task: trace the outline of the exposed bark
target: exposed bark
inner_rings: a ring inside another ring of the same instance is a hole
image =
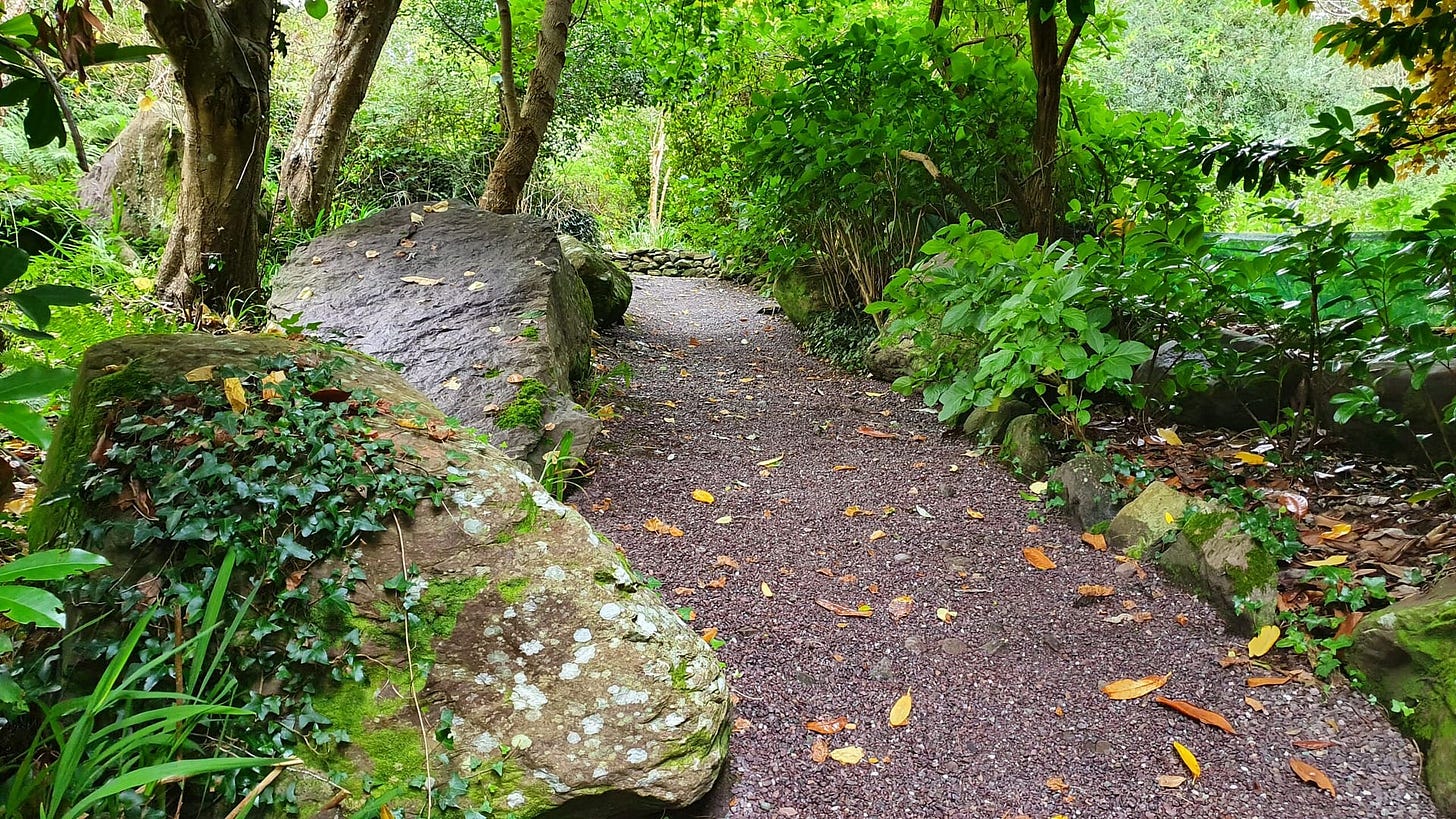
[[[496,0],[500,28],[501,48],[500,62],[502,109],[505,119],[505,132],[508,136],[514,129],[520,117],[518,92],[516,87],[513,52],[514,44],[514,30],[509,0]]]
[[[942,19],[944,7],[944,0],[931,0],[928,13],[928,17],[933,27],[938,27]]]
[[[1064,45],[1059,46],[1057,18],[1048,0],[1028,0],[1029,43],[1032,66],[1037,85],[1035,118],[1032,133],[1033,166],[1025,187],[1025,209],[1021,215],[1023,230],[1036,233],[1044,242],[1056,238],[1058,221],[1055,212],[1056,194],[1055,190],[1062,86],[1066,66],[1082,28],[1080,21],[1073,26]]]
[[[349,128],[368,90],[369,84],[400,6],[400,0],[345,0],[334,7],[335,21],[332,40],[314,75],[279,170],[279,189],[274,218],[287,212],[295,225],[313,225],[332,203],[338,173],[345,153]]]
[[[259,205],[268,134],[275,6],[272,0],[186,0],[144,0],[146,26],[168,57],[183,98],[185,135],[177,216],[157,274],[157,291],[185,305],[200,300],[217,311],[258,298],[260,288],[259,249],[261,235]]]
[[[564,65],[568,31],[572,21],[570,0],[545,0],[537,39],[536,59],[519,112],[502,149],[495,160],[479,203],[482,209],[504,214],[515,213],[522,193],[529,178],[556,106],[557,94]]]

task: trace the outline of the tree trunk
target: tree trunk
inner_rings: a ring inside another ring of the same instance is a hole
[[[505,144],[495,160],[479,203],[482,209],[504,214],[516,212],[521,195],[530,176],[556,105],[558,89],[565,60],[566,41],[571,18],[571,0],[546,0],[537,37],[536,62],[529,78],[517,121],[513,122]]]
[[[220,4],[211,0],[144,0],[146,25],[169,59],[183,98],[185,135],[179,196],[174,226],[157,274],[157,291],[182,304],[199,300],[216,310],[255,300],[260,292],[259,250],[261,238],[259,204],[268,136],[274,7],[271,0],[234,0]]]
[[[288,214],[295,226],[312,226],[331,205],[351,123],[365,97],[371,79],[400,6],[400,0],[344,0],[334,8],[335,22],[332,41],[315,73],[287,149],[281,160],[275,218]]]
[[[1059,47],[1057,18],[1050,0],[1028,0],[1029,41],[1032,66],[1037,85],[1035,118],[1031,136],[1033,165],[1025,187],[1025,211],[1021,215],[1023,232],[1035,232],[1045,243],[1057,238],[1059,220],[1056,213],[1056,168],[1059,139],[1060,109],[1063,77],[1072,50],[1084,24],[1079,22],[1074,25],[1065,44]]]

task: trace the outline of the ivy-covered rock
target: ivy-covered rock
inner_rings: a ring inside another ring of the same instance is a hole
[[[183,128],[174,109],[166,103],[157,102],[138,113],[77,183],[80,204],[91,212],[95,224],[103,230],[115,223],[126,237],[164,242],[174,218],[180,184]]]
[[[647,816],[691,803],[709,789],[723,764],[727,741],[728,691],[721,664],[707,645],[634,574],[619,551],[494,447],[453,431],[443,414],[390,368],[352,351],[276,336],[130,336],[98,345],[87,352],[72,397],[72,410],[47,461],[43,493],[31,531],[34,549],[81,545],[109,555],[120,574],[91,604],[115,607],[115,618],[136,616],[138,595],[180,600],[173,579],[180,553],[207,575],[237,536],[200,530],[172,508],[195,487],[222,474],[224,494],[190,508],[224,510],[211,525],[250,526],[281,498],[291,503],[306,492],[319,519],[280,521],[278,530],[242,540],[250,554],[279,550],[272,574],[254,565],[234,581],[239,599],[256,589],[258,618],[291,600],[307,621],[257,619],[239,630],[231,653],[252,658],[277,642],[277,656],[335,667],[335,678],[318,677],[307,714],[273,714],[267,721],[293,724],[324,739],[292,746],[315,776],[288,774],[305,817],[345,788],[344,816],[384,793],[395,813],[417,814],[432,783],[436,815]],[[312,435],[326,436],[345,423],[364,427],[353,439],[309,442],[291,465],[257,455],[321,413]],[[313,553],[349,505],[376,504],[374,517],[354,518],[343,551]],[[241,680],[245,689],[300,690],[290,664],[269,679]],[[390,512],[389,491],[424,485],[436,499],[405,498],[404,513]],[[349,488],[380,473],[402,476],[365,496]],[[322,485],[297,463],[341,472]],[[268,622],[286,625],[287,646],[269,638]],[[300,380],[326,372],[330,386]]]
[[[1220,504],[1194,500],[1160,482],[1154,482],[1112,519],[1107,532],[1108,545],[1142,559],[1151,558],[1177,585],[1194,592],[1215,606],[1233,628],[1248,633],[1274,622],[1277,615],[1278,569],[1273,558],[1240,528],[1237,512]]]
[[[1425,777],[1435,803],[1447,816],[1456,815],[1456,577],[1449,577],[1421,594],[1413,596],[1363,618],[1353,633],[1354,642],[1345,653],[1346,660],[1365,675],[1368,688],[1387,707],[1396,702],[1412,710],[1396,720],[1404,732],[1418,741],[1425,753]]]
[[[1074,523],[1084,531],[1113,519],[1122,503],[1122,496],[1116,483],[1111,461],[1104,455],[1083,452],[1051,471],[1050,481],[1060,485],[1067,513]]]
[[[775,277],[772,287],[773,297],[783,310],[786,318],[801,330],[806,329],[815,315],[834,311],[838,306],[828,292],[829,283],[815,264],[801,263],[781,272]]]
[[[590,297],[593,312],[594,326],[600,329],[621,324],[632,297],[633,287],[631,278],[601,252],[568,235],[560,235],[558,239],[566,260],[580,277]]]
[[[1038,478],[1046,474],[1052,463],[1052,455],[1043,438],[1048,434],[1047,424],[1040,416],[1033,414],[1017,416],[1008,421],[998,457],[1023,478]]]
[[[390,209],[345,226],[298,248],[274,275],[270,310],[278,322],[296,320],[365,353],[403,365],[402,374],[445,412],[485,432],[511,456],[538,467],[569,430],[579,451],[600,431],[600,424],[572,401],[573,387],[590,375],[590,334],[593,323],[592,299],[581,278],[564,258],[556,233],[546,221],[530,216],[503,216],[452,203],[443,211],[415,206]],[[515,400],[521,385],[534,381],[545,387],[539,423],[500,426],[498,411]]]

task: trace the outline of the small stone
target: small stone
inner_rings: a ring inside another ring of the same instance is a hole
[[[960,638],[952,637],[939,641],[938,645],[942,653],[948,656],[960,656],[966,654],[969,647],[965,641]]]
[[[878,681],[888,681],[896,678],[894,666],[890,658],[883,658],[874,664],[869,670],[869,676]]]

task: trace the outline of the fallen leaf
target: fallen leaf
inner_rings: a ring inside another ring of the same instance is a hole
[[[1106,551],[1108,547],[1106,542],[1105,535],[1089,533],[1084,532],[1081,536],[1082,541],[1098,551]]]
[[[1313,784],[1319,788],[1326,791],[1332,796],[1336,795],[1335,787],[1327,775],[1318,768],[1297,758],[1290,758],[1290,767],[1297,776],[1305,782]]]
[[[1105,597],[1115,594],[1115,589],[1111,586],[1083,584],[1077,588],[1077,593],[1084,597]]]
[[[1184,614],[1179,614],[1174,617],[1176,623],[1181,626],[1187,626],[1189,622],[1189,618]]]
[[[1056,563],[1049,558],[1041,549],[1033,547],[1028,547],[1021,550],[1025,559],[1030,565],[1039,570],[1048,570],[1056,568]]]
[[[704,584],[706,588],[721,589],[725,587],[727,582],[726,576],[720,576]]]
[[[1033,493],[1039,495],[1044,494],[1048,491],[1049,485],[1047,481],[1037,481],[1030,484],[1028,488]]]
[[[853,517],[863,515],[874,515],[875,513],[871,510],[866,510],[856,505],[849,505],[844,510],[844,515],[847,517]]]
[[[773,468],[781,465],[784,458],[782,455],[764,461],[758,462],[757,466],[764,468]]]
[[[1357,611],[1349,613],[1342,619],[1334,634],[1335,638],[1345,637],[1351,635],[1365,615],[1364,611]]]
[[[826,720],[818,720],[810,721],[805,724],[805,728],[812,732],[823,735],[833,735],[845,729],[849,723],[847,716],[841,716]]]
[[[248,403],[240,378],[223,378],[223,387],[225,395],[233,411],[240,414],[245,413],[248,408]]]
[[[474,282],[470,283],[467,289],[470,291],[478,291],[483,289],[487,286],[485,282],[479,281]]]
[[[1338,539],[1350,534],[1352,532],[1352,528],[1349,524],[1341,523],[1333,526],[1327,531],[1320,534],[1321,539],[1328,540]],[[1339,565],[1339,563],[1311,563],[1307,565]]]
[[[893,727],[900,727],[907,724],[912,708],[912,697],[908,690],[906,694],[897,699],[890,710],[889,715],[889,724]]]
[[[368,259],[373,259],[377,258],[381,253],[377,250],[366,250],[364,255]]]
[[[1252,710],[1256,712],[1263,712],[1266,710],[1263,702],[1253,697],[1245,696],[1244,699],[1245,704]]]
[[[1185,777],[1170,775],[1159,775],[1156,780],[1159,787],[1170,789],[1174,789],[1180,787],[1187,781]]]
[[[1245,464],[1250,465],[1262,465],[1266,464],[1265,456],[1254,453],[1241,451],[1234,453],[1233,457]]]
[[[774,593],[766,582],[762,582],[760,588],[762,596],[766,598],[773,598]]]
[[[869,541],[876,541],[883,538],[887,537],[887,533],[882,530],[874,530],[869,537]]]
[[[981,520],[985,518],[984,514],[972,508],[966,508],[966,514],[970,519]]]
[[[863,760],[866,754],[864,750],[857,746],[848,746],[836,749],[830,752],[829,757],[845,765],[854,765]]]
[[[852,608],[822,598],[815,600],[817,604],[839,616],[846,617],[872,617],[872,611],[868,607]]]
[[[752,727],[751,721],[743,717],[739,717],[734,720],[732,728],[732,733],[741,733],[748,730]]]
[[[715,520],[714,522],[719,525],[724,525],[731,524],[733,520],[732,515],[725,515]]]
[[[457,377],[453,376],[442,382],[440,386],[445,389],[454,391],[460,389],[461,383]]]
[[[1228,722],[1222,715],[1182,700],[1174,700],[1162,697],[1156,697],[1154,701],[1209,726],[1216,727],[1230,734],[1236,733]]]
[[[1060,792],[1067,790],[1069,786],[1062,777],[1050,777],[1045,782],[1046,787],[1050,790]]]
[[[515,372],[508,375],[506,379],[507,383],[514,385],[518,385],[524,383],[525,379],[524,375],[518,372]]]
[[[1129,700],[1142,697],[1164,686],[1169,680],[1171,675],[1150,676],[1139,679],[1121,679],[1107,684],[1100,689],[1105,695],[1114,700]]]
[[[1156,431],[1157,436],[1170,445],[1175,447],[1179,447],[1183,446],[1183,442],[1174,430],[1167,428],[1158,428]]]
[[[826,742],[822,740],[816,740],[811,747],[811,759],[817,764],[821,764],[828,759],[829,753],[829,748]]]
[[[912,613],[913,609],[914,600],[912,596],[906,595],[894,598],[889,605],[888,609],[893,619],[898,621]]]
[[[712,640],[716,638],[718,634],[718,630],[715,626],[702,630],[701,637],[704,642],[711,644]]]
[[[1309,503],[1306,497],[1297,493],[1285,491],[1277,493],[1273,496],[1281,508],[1297,518],[1303,518],[1309,511]]]
[[[1285,684],[1291,681],[1291,677],[1284,676],[1280,677],[1256,677],[1247,679],[1246,684],[1251,688],[1269,686],[1276,686]]]
[[[185,377],[188,382],[193,383],[207,382],[213,380],[215,367],[212,365],[206,365],[190,370]]]
[[[852,471],[857,469],[858,467],[854,465],[835,465],[832,470],[836,472],[848,471]]]
[[[958,616],[958,612],[942,607],[937,609],[936,613],[936,617],[943,622],[948,624]]]
[[[406,276],[399,279],[403,282],[414,284],[421,286],[435,286],[443,283],[443,279],[434,279],[417,276]]]
[[[714,562],[714,567],[723,567],[730,568],[736,571],[742,568],[737,560],[725,555],[719,555]]]
[[[1174,740],[1173,746],[1177,754],[1187,767],[1196,781],[1201,775],[1201,766],[1193,753],[1187,747]]]
[[[709,491],[702,489],[694,489],[691,496],[696,501],[707,504],[711,504],[715,502],[715,498]]]
[[[1271,649],[1281,636],[1281,631],[1279,627],[1274,625],[1268,625],[1263,627],[1255,637],[1248,642],[1248,653],[1251,658],[1263,656]]]
[[[860,426],[856,431],[860,434],[869,437],[879,439],[896,439],[900,437],[898,434],[880,430],[867,426]]]
[[[1336,747],[1339,743],[1326,740],[1302,740],[1293,742],[1294,746],[1302,749],[1311,750],[1326,750],[1332,747]]]
[[[684,534],[684,530],[666,523],[658,518],[650,518],[644,521],[644,530],[658,534],[664,534],[676,537],[682,537]]]
[[[156,282],[151,278],[147,277],[135,277],[130,280],[136,288],[143,293],[149,293],[153,291]],[[300,300],[304,300],[301,293]],[[309,295],[312,296],[312,291],[309,291]]]

